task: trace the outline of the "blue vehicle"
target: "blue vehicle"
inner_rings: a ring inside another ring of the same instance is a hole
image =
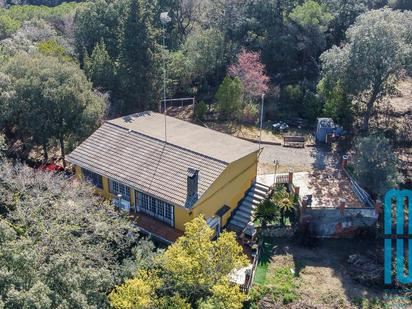
[[[316,141],[318,142],[325,143],[329,143],[345,135],[345,132],[342,127],[338,126],[334,123],[333,119],[329,118],[318,118],[317,120],[316,137]]]

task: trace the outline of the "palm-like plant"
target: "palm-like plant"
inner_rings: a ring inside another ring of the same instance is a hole
[[[254,216],[254,221],[258,221],[258,219],[261,223],[262,228],[266,228],[267,224],[270,222],[274,221],[279,218],[279,210],[270,199],[266,199],[259,203],[255,211]]]
[[[293,213],[295,210],[295,203],[294,196],[288,192],[287,193],[286,187],[282,185],[278,185],[276,188],[272,198],[272,201],[276,208],[280,209],[280,220],[282,225],[284,225],[285,215],[289,215]]]

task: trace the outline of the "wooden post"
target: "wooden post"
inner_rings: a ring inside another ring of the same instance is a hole
[[[300,187],[296,186],[295,188],[294,186],[295,195],[299,196],[300,192]]]
[[[303,223],[303,219],[307,208],[308,202],[308,197],[306,196],[305,195],[302,199],[301,203],[300,212],[300,219],[299,217],[300,223]]]
[[[340,214],[343,215],[345,211],[346,204],[346,200],[343,198],[342,197],[339,201],[339,206]]]
[[[376,200],[375,207],[375,212],[378,216],[382,213],[383,209],[382,201],[380,200]]]
[[[348,156],[346,155],[345,154],[342,158],[342,169],[346,169],[347,168],[348,160]]]
[[[293,171],[289,171],[288,176],[288,183],[291,184],[293,183]]]

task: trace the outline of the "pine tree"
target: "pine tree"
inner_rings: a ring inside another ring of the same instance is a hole
[[[121,94],[124,101],[124,105],[121,109],[125,113],[144,110],[153,107],[156,100],[155,89],[153,85],[154,75],[154,58],[155,48],[154,39],[150,32],[148,21],[142,8],[138,0],[132,0],[130,3],[130,9],[125,24],[120,59],[120,72],[122,80],[121,89]]]
[[[93,83],[94,86],[103,88],[104,90],[113,89],[117,82],[116,77],[115,67],[113,61],[110,57],[107,51],[106,46],[103,40],[97,44],[93,50],[91,57],[88,59],[88,63],[86,69],[88,76]]]

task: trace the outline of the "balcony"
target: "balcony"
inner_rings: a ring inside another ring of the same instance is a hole
[[[141,213],[131,213],[130,215],[133,221],[139,228],[143,233],[150,235],[156,238],[165,243],[170,244],[174,242],[181,236],[185,233],[172,227],[163,222],[156,219],[150,216],[140,212]]]

